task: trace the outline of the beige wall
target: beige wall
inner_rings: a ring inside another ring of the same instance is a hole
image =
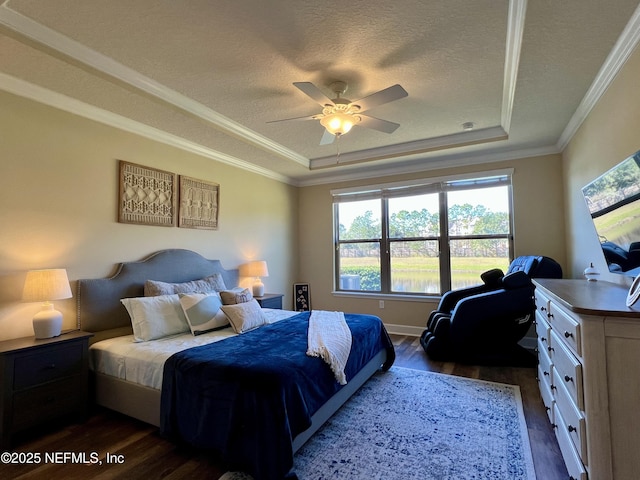
[[[640,50],[636,49],[621,71],[586,119],[563,153],[565,203],[567,212],[567,248],[569,273],[576,278],[580,278],[584,269],[591,261],[601,271],[603,279],[627,285],[631,284],[631,278],[609,273],[581,192],[582,187],[627,157],[640,149],[640,94],[638,90],[638,78],[640,78]]]
[[[431,171],[409,175],[402,175],[366,181],[316,186],[301,188],[299,198],[300,282],[310,282],[312,308],[342,310],[348,312],[368,313],[378,315],[395,332],[417,333],[424,327],[428,314],[437,304],[438,299],[404,300],[377,298],[362,298],[332,295],[333,283],[332,199],[330,189],[404,180],[411,178],[424,178],[473,172],[479,172],[513,167],[513,196],[515,215],[515,256],[530,254],[545,255],[553,258],[565,266],[565,242],[561,160],[559,155],[548,156],[493,163],[487,165]],[[379,308],[379,299],[385,299],[384,309]]]
[[[8,94],[0,92],[0,306],[0,339],[32,335],[31,318],[40,309],[39,305],[19,303],[24,275],[28,269],[66,267],[70,280],[111,275],[117,262],[140,259],[157,250],[167,248],[184,248],[193,250],[208,258],[220,259],[226,268],[236,268],[248,259],[264,259],[268,261],[270,277],[264,279],[266,291],[286,293],[285,305],[291,305],[291,287],[297,267],[297,188],[161,144]],[[219,183],[221,188],[219,227],[217,231],[121,224],[117,222],[118,159]],[[64,315],[64,329],[75,326],[75,299],[55,302]]]

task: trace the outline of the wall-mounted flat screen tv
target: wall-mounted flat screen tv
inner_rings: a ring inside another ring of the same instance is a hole
[[[640,151],[623,161],[584,187],[582,190],[602,248],[608,267],[611,272],[635,276],[640,275]]]

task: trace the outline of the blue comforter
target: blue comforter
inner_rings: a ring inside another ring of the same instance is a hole
[[[172,355],[165,363],[161,398],[161,433],[200,448],[213,449],[221,455],[228,468],[245,471],[258,480],[284,478],[293,465],[292,440],[311,425],[311,416],[333,395],[341,388],[327,364],[319,358],[306,356],[309,311],[217,343],[192,348]],[[386,349],[388,358],[384,367],[389,369],[395,358],[393,346],[379,317],[346,313],[345,318],[352,332],[353,344],[345,371],[348,382],[379,350]]]

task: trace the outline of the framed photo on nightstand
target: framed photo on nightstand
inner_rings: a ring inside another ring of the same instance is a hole
[[[294,283],[294,310],[299,312],[311,310],[310,297],[310,293],[309,284],[305,283]]]

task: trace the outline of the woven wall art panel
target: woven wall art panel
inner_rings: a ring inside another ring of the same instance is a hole
[[[179,217],[178,226],[185,228],[205,229],[216,230],[218,226],[219,196],[219,184],[209,182],[180,175],[179,180],[179,190],[180,196],[179,205]]]
[[[118,221],[122,223],[167,226],[174,226],[176,222],[176,175],[173,173],[147,167],[123,161],[119,161],[119,167],[120,177]]]

